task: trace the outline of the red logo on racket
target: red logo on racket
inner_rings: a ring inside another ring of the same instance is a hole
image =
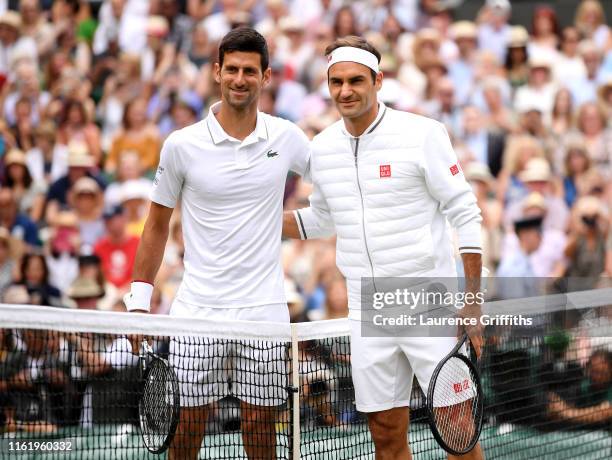
[[[391,166],[389,165],[380,165],[380,176],[381,178],[386,177],[391,177]]]
[[[455,393],[459,393],[463,391],[462,384],[460,383],[454,383],[453,385],[453,389]]]
[[[458,164],[455,164],[450,167],[450,171],[453,176],[459,173],[459,168]]]

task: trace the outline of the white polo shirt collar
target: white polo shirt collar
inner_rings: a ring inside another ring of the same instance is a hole
[[[215,115],[220,111],[222,102],[220,101],[213,104],[210,108],[206,120],[208,129],[212,142],[217,145],[225,141],[240,143],[243,145],[249,145],[255,143],[260,140],[268,140],[269,136],[268,129],[265,120],[260,111],[257,111],[257,118],[255,130],[242,141],[235,138],[226,133],[220,124]]]

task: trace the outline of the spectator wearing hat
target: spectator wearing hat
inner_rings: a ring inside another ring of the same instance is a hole
[[[11,188],[18,203],[20,213],[27,214],[32,221],[37,222],[42,218],[47,186],[44,181],[33,181],[26,163],[26,156],[21,150],[13,149],[8,152],[4,158],[5,172],[4,182],[5,186]]]
[[[43,181],[48,185],[54,182],[67,173],[68,169],[68,152],[67,147],[56,143],[56,128],[54,123],[49,120],[43,120],[34,130],[34,147],[26,152],[26,163],[31,176],[34,181]]]
[[[295,80],[302,81],[306,70],[306,63],[311,59],[314,52],[314,47],[310,41],[306,39],[304,22],[298,17],[292,16],[288,16],[281,19],[279,23],[280,30],[282,34],[279,38],[275,58],[283,62],[285,66],[293,75]]]
[[[6,228],[16,240],[23,241],[27,247],[34,248],[41,246],[41,242],[38,235],[38,229],[35,223],[26,215],[18,211],[18,206],[16,198],[12,189],[7,187],[0,187],[0,226]]]
[[[509,0],[486,0],[485,4],[478,17],[478,31],[479,45],[480,49],[493,52],[499,61],[504,62],[506,55],[506,49],[510,36],[510,26],[508,23],[511,13],[511,5]]]
[[[79,223],[79,231],[81,243],[80,253],[90,253],[94,245],[105,232],[104,222],[102,216],[104,205],[102,190],[96,181],[89,177],[82,177],[72,186],[69,192],[68,204],[76,215]]]
[[[561,38],[560,51],[553,65],[553,73],[555,81],[561,85],[574,80],[582,80],[586,75],[586,68],[583,60],[578,51],[578,48],[581,37],[579,31],[574,27],[570,26],[564,28],[561,33]]]
[[[529,217],[519,219],[513,222],[513,228],[518,240],[518,250],[510,253],[503,253],[497,272],[496,293],[502,299],[520,298],[536,296],[541,294],[541,286],[536,277],[533,263],[530,256],[539,249],[542,241],[542,217]]]
[[[529,62],[529,74],[527,84],[517,89],[514,98],[514,106],[517,111],[521,111],[525,107],[535,102],[541,110],[544,116],[548,117],[551,113],[554,100],[554,95],[556,92],[556,85],[552,82],[551,73],[551,63],[546,58],[538,57],[530,57]]]
[[[159,160],[160,139],[157,127],[147,118],[147,101],[143,98],[137,98],[127,103],[123,119],[123,128],[114,138],[105,165],[106,172],[110,174],[115,174],[121,151],[132,150],[139,154],[143,167],[148,171],[155,171]]]
[[[541,230],[542,241],[538,248],[529,255],[532,268],[536,277],[555,277],[558,269],[558,265],[563,261],[563,254],[560,248],[564,248],[567,242],[567,238],[565,232],[552,228],[546,228],[544,225]],[[543,195],[537,192],[532,192],[521,202],[522,210],[521,219],[536,218],[545,219],[548,211],[545,199]],[[520,244],[516,232],[509,232],[505,234],[501,247],[501,254],[510,254],[516,252],[519,248]]]
[[[77,258],[81,245],[79,225],[77,215],[71,211],[60,211],[58,215],[55,223],[50,229],[49,239],[46,248],[46,260],[49,271],[49,281],[61,291],[66,292],[72,282],[78,276],[78,262]]]
[[[528,46],[529,36],[527,30],[522,26],[518,25],[511,27],[510,32],[504,65],[506,72],[507,79],[511,86],[514,90],[526,84],[528,80],[529,73],[528,58]]]
[[[104,217],[106,229],[104,236],[98,240],[94,248],[94,253],[100,258],[101,262],[102,271],[107,281],[119,289],[127,288],[132,279],[131,277],[137,250],[140,238],[127,233],[127,220],[124,209],[120,206],[115,207],[105,210]]]
[[[94,167],[93,158],[89,153],[85,144],[78,142],[71,142],[68,146],[68,170],[66,174],[52,183],[47,194],[47,202],[45,219],[48,224],[53,224],[58,212],[69,207],[68,198],[69,191],[80,178],[87,177],[92,178],[102,190],[106,185],[102,178],[95,174],[93,169]]]
[[[144,181],[136,180],[130,180],[123,183],[121,187],[121,205],[124,209],[127,222],[127,233],[130,235],[140,237],[143,231],[149,204],[149,194],[152,186]]]
[[[455,99],[457,104],[460,105],[467,103],[473,89],[475,83],[474,66],[474,60],[478,46],[478,31],[476,25],[470,21],[457,21],[451,26],[449,34],[454,40],[458,50],[458,57],[449,64],[449,71],[448,76],[453,82],[456,93]]]
[[[44,255],[41,253],[28,253],[21,259],[19,282],[26,287],[30,298],[30,303],[35,305],[54,306],[63,306],[62,295],[59,289],[51,284],[49,280],[50,274]]]
[[[102,286],[93,279],[86,277],[77,277],[73,282],[67,292],[67,296],[74,301],[77,309],[94,310],[98,308],[98,302],[104,295],[104,290]]]
[[[543,221],[544,228],[552,228],[562,232],[567,230],[569,219],[569,211],[562,197],[556,195],[556,188],[554,183],[554,179],[549,162],[543,157],[529,159],[524,169],[519,173],[518,178],[524,184],[527,195],[533,192],[537,192],[544,196],[546,207],[548,211]],[[522,215],[522,199],[513,203],[509,203],[505,211],[504,219],[506,227],[511,228],[511,223],[519,219]]]
[[[22,23],[21,15],[17,12],[12,10],[5,10],[0,16],[0,74],[7,76],[11,71],[11,67],[14,65],[17,58],[25,57],[36,64],[38,54],[35,41],[30,37],[21,35]]]

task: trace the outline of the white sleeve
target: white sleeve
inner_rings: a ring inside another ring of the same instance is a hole
[[[162,147],[160,158],[160,162],[156,172],[150,197],[153,202],[157,203],[170,208],[174,208],[178,200],[184,181],[184,171],[180,164],[180,160],[178,157],[178,151],[175,147],[174,135],[167,138]]]
[[[293,211],[299,229],[300,235],[302,240],[308,239],[325,238],[335,235],[335,227],[332,216],[326,201],[316,180],[313,180],[313,192],[309,198],[310,202],[310,207]]]
[[[474,194],[462,171],[446,130],[441,123],[434,122],[432,127],[426,135],[424,146],[424,153],[422,163],[427,187],[432,196],[440,202],[440,209],[457,233],[458,239],[459,253],[482,253],[481,230],[482,217]]]
[[[311,159],[310,143],[304,132],[295,125],[295,145],[293,151],[292,162],[290,166],[290,170],[302,176],[307,182],[311,182],[310,173],[310,157]]]

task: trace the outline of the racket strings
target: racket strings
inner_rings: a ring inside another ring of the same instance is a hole
[[[442,367],[434,384],[433,407],[434,422],[437,430],[444,443],[453,450],[460,452],[468,450],[477,434],[475,423],[476,417],[479,413],[479,398],[476,389],[476,377],[462,359],[452,357]]]
[[[169,370],[163,365],[154,360],[150,364],[150,369],[145,382],[141,403],[141,417],[143,434],[151,446],[159,446],[164,443],[171,429],[171,424],[174,417],[175,405],[172,397],[173,393],[173,380]]]

